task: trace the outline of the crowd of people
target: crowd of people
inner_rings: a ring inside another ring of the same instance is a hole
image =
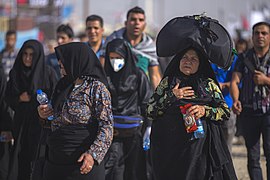
[[[75,35],[71,26],[67,24],[61,24],[56,31],[56,47],[46,57],[42,43],[33,39],[25,41],[19,50],[15,49],[16,39],[16,31],[10,29],[6,34],[6,45],[0,54],[0,180],[55,180],[59,179],[90,180],[155,180],[196,179],[232,180],[237,178],[231,156],[233,139],[244,137],[248,155],[247,160],[248,173],[251,179],[263,179],[260,161],[260,138],[262,134],[264,154],[267,162],[267,179],[270,179],[270,91],[270,24],[266,22],[259,22],[254,25],[252,31],[252,45],[242,38],[234,41],[229,38],[225,41],[235,45],[235,51],[232,46],[222,52],[216,48],[214,54],[229,52],[229,66],[225,68],[210,60],[210,54],[203,44],[193,40],[183,41],[184,45],[172,47],[175,51],[173,56],[158,56],[161,46],[145,32],[146,18],[144,10],[137,6],[128,10],[124,27],[114,31],[110,36],[104,38],[104,23],[102,17],[94,14],[87,17],[85,23],[85,34],[80,36],[82,42],[74,42]],[[45,104],[38,104],[36,92],[40,89],[48,95],[50,101]],[[144,150],[143,143],[150,139],[150,150]],[[200,129],[204,132],[198,136],[194,134]],[[172,43],[160,42],[169,48]],[[48,120],[52,115],[54,120]],[[201,20],[196,17],[195,21]]]

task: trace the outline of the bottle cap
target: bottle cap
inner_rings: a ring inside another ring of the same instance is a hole
[[[41,94],[42,92],[41,88],[40,90],[39,88],[36,92],[38,93],[36,94]]]

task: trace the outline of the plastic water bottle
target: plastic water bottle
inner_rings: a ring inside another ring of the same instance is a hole
[[[205,135],[204,128],[203,130],[203,125],[201,119],[197,119],[199,120],[196,120],[196,124],[198,128],[195,132],[194,130],[194,136],[196,139],[203,138]]]
[[[145,138],[145,139],[143,143],[143,147],[144,151],[148,151],[150,148],[150,138],[149,137]]]
[[[40,89],[38,89],[37,92],[37,102],[38,100],[39,104],[44,105],[44,104],[48,104],[48,105],[51,109],[52,107],[49,101],[46,93],[45,93]],[[54,116],[52,115],[47,118],[49,120],[53,120],[54,118]]]

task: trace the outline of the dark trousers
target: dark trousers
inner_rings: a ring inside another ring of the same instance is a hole
[[[0,145],[0,180],[6,180],[8,175],[9,160],[10,156],[10,150],[11,146],[10,143],[5,143],[1,142]]]
[[[142,147],[142,139],[140,135],[135,135],[135,136],[127,138],[123,138],[119,139],[115,138],[112,144],[105,157],[105,168],[106,180],[146,180],[145,154]]]
[[[270,115],[254,116],[250,114],[246,114],[244,115],[240,115],[243,117],[241,117],[243,121],[242,128],[243,126],[243,133],[247,150],[248,158],[248,170],[251,180],[261,180],[263,179],[262,174],[262,172],[260,164],[260,137],[262,133],[263,142],[263,146],[264,154],[266,158],[267,174],[267,179],[270,180]]]

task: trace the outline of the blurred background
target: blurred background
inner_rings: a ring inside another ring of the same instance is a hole
[[[251,28],[254,23],[264,20],[270,21],[270,0],[191,0],[187,1],[181,0],[0,0],[0,50],[4,45],[5,34],[7,30],[12,29],[17,31],[17,42],[16,47],[19,48],[25,40],[32,38],[37,39],[44,43],[56,38],[56,30],[57,26],[63,23],[69,23],[74,30],[76,36],[85,30],[85,18],[91,14],[96,14],[103,17],[105,25],[105,35],[109,34],[114,30],[123,26],[126,19],[126,14],[129,9],[135,6],[140,6],[146,11],[147,31],[154,39],[162,27],[171,19],[178,16],[200,14],[206,11],[206,15],[216,19],[226,28],[234,39],[243,38],[248,39],[251,33]]]

